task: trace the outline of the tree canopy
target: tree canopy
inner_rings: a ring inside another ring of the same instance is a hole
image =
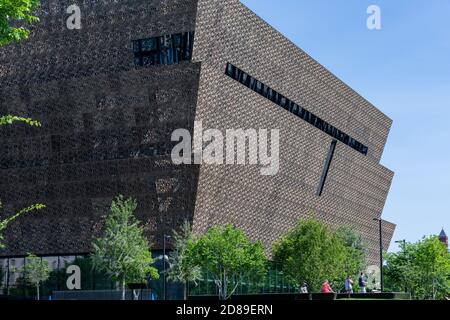
[[[39,288],[40,284],[44,282],[49,278],[51,270],[49,266],[48,261],[42,259],[33,254],[29,254],[26,259],[26,262],[23,267],[19,272],[22,272],[24,280],[29,284],[36,287],[37,300],[41,299],[40,298],[40,293]]]
[[[98,270],[103,271],[110,275],[114,281],[118,282],[122,285],[123,299],[125,298],[125,287],[127,283],[140,283],[147,282],[148,278],[158,279],[159,275],[157,269],[151,265],[154,263],[149,244],[144,235],[144,230],[140,223],[134,216],[134,212],[137,206],[136,200],[131,198],[125,199],[121,194],[112,201],[110,212],[105,221],[105,228],[103,236],[95,240],[93,244],[94,252],[92,257],[94,265]]]
[[[297,285],[301,285],[305,281],[312,291],[318,291],[325,279],[335,283],[342,284],[347,275],[356,276],[364,266],[365,260],[365,252],[363,243],[360,238],[354,232],[347,228],[334,231],[322,223],[316,220],[301,220],[295,228],[290,231],[280,240],[273,245],[273,257],[275,262],[280,265],[288,278]]]
[[[436,236],[431,236],[423,239],[415,243],[407,243],[403,245],[400,252],[386,254],[386,264],[385,268],[386,284],[387,288],[393,291],[409,291],[414,299],[443,299],[450,291],[450,254],[444,244],[440,242]]]
[[[235,291],[239,283],[239,277],[242,275],[250,275],[256,278],[263,276],[266,270],[266,259],[263,246],[260,242],[252,243],[242,231],[231,225],[211,227],[207,232],[192,243],[192,247],[189,251],[193,262],[211,275],[218,290],[220,299],[228,299]]]
[[[169,261],[170,269],[168,273],[168,280],[170,280],[183,283],[184,287],[184,299],[187,300],[187,287],[189,282],[197,283],[196,281],[200,280],[202,276],[201,268],[195,262],[193,258],[192,252],[197,238],[193,235],[191,226],[189,222],[185,221],[181,227],[181,230],[175,231],[172,237],[174,243],[174,247],[169,256]]]
[[[344,242],[345,248],[344,271],[349,275],[356,276],[365,269],[366,265],[367,249],[367,243],[363,240],[361,235],[357,233],[347,226],[344,226],[337,229],[337,234]]]
[[[29,27],[34,23],[39,21],[39,18],[32,13],[37,9],[40,4],[40,0],[0,0],[0,45],[5,45],[14,42],[20,41],[29,37],[30,33]]]

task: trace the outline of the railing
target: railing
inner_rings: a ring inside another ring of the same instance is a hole
[[[52,296],[52,300],[122,300],[122,290],[75,290],[73,291],[54,291]],[[152,289],[141,289],[136,290],[125,290],[125,300],[155,300],[157,298]]]

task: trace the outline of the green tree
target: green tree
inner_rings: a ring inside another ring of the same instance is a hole
[[[450,290],[450,254],[445,246],[441,243],[437,237],[431,236],[412,244],[409,243],[403,246],[400,252],[386,254],[386,260],[385,273],[387,286],[391,289],[400,291],[405,290],[409,291],[414,299],[443,299]]]
[[[106,218],[105,224],[105,228],[103,236],[95,240],[93,244],[94,252],[92,257],[94,266],[100,271],[104,271],[111,276],[113,280],[120,283],[122,290],[122,299],[125,300],[125,291],[127,283],[147,282],[147,277],[158,280],[159,276],[157,269],[151,266],[154,263],[148,242],[144,235],[144,231],[140,223],[134,216],[134,212],[137,206],[137,201],[131,198],[125,199],[121,194],[112,201],[110,213]]]
[[[358,279],[360,272],[364,270],[366,266],[367,248],[367,244],[362,238],[362,236],[351,229],[351,228],[345,226],[337,229],[337,235],[344,241],[345,249],[344,269],[347,274],[354,276],[354,279]],[[355,286],[356,288],[357,281],[355,281]]]
[[[10,217],[6,219],[2,220],[0,220],[0,249],[2,249],[6,246],[3,243],[4,237],[2,233],[7,227],[10,223],[18,218],[22,215],[29,212],[36,210],[39,210],[45,208],[45,205],[41,204],[36,204],[31,206],[30,206],[21,210]],[[2,208],[2,205],[0,201],[0,208]]]
[[[28,38],[30,31],[28,28],[34,23],[39,21],[39,18],[32,13],[37,9],[40,4],[40,0],[0,0],[0,45],[5,45],[15,41],[20,41]],[[18,26],[18,22],[22,24],[22,26]]]
[[[260,242],[252,243],[242,231],[231,225],[212,227],[193,244],[192,250],[189,250],[193,263],[205,270],[211,275],[218,290],[219,294],[219,298],[225,300],[231,297],[237,288],[239,283],[239,279],[241,275],[249,275],[256,279],[263,276],[266,270],[267,264],[263,246]]]
[[[399,292],[403,291],[412,293],[413,296],[416,281],[418,280],[418,275],[415,267],[413,263],[417,245],[406,243],[401,245],[401,251],[394,253],[386,253],[385,258],[386,263],[383,269],[384,271],[384,284],[387,291]]]
[[[192,258],[192,251],[196,243],[196,239],[192,232],[191,224],[186,220],[181,227],[180,232],[173,231],[174,249],[169,256],[169,261],[170,269],[168,273],[168,279],[177,282],[183,283],[184,287],[184,300],[187,300],[187,293],[188,283],[191,282],[196,283],[202,276],[201,267],[195,263],[195,262]]]
[[[322,282],[326,279],[334,283],[343,283],[346,276],[356,274],[361,269],[363,253],[358,251],[361,250],[362,243],[354,233],[345,228],[335,232],[321,222],[312,219],[299,221],[298,225],[279,241],[274,244],[273,249],[273,253],[274,261],[281,266],[288,279],[299,287],[305,281],[313,292],[320,289]]]
[[[448,252],[446,247],[441,243],[437,237],[434,236],[423,239],[419,244],[416,252],[415,263],[420,271],[421,278],[423,283],[425,298],[430,298],[434,300],[443,298],[450,290],[450,255]]]
[[[27,257],[23,268],[19,269],[18,271],[23,273],[23,277],[26,283],[35,287],[36,288],[37,300],[40,300],[40,291],[39,289],[40,285],[48,279],[51,271],[47,261],[40,258],[35,255],[30,253]]]

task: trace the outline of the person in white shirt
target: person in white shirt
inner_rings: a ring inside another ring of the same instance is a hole
[[[300,288],[300,293],[308,293],[308,288],[306,282],[304,282]]]
[[[353,281],[351,276],[349,275],[345,281],[345,289],[346,293],[353,293]]]

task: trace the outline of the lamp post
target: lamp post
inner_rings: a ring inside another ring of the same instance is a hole
[[[402,244],[403,244],[402,250],[403,248],[403,251],[406,245],[406,240],[404,239],[402,240],[395,241],[395,243]]]
[[[379,223],[379,241],[380,259],[380,282],[381,287],[380,289],[382,293],[384,291],[383,274],[383,249],[382,230],[382,219],[380,218],[375,218],[372,220],[380,222]]]
[[[163,239],[163,296],[165,301],[167,299],[166,294],[166,255],[166,239],[170,239],[171,237],[171,236],[164,234]]]

